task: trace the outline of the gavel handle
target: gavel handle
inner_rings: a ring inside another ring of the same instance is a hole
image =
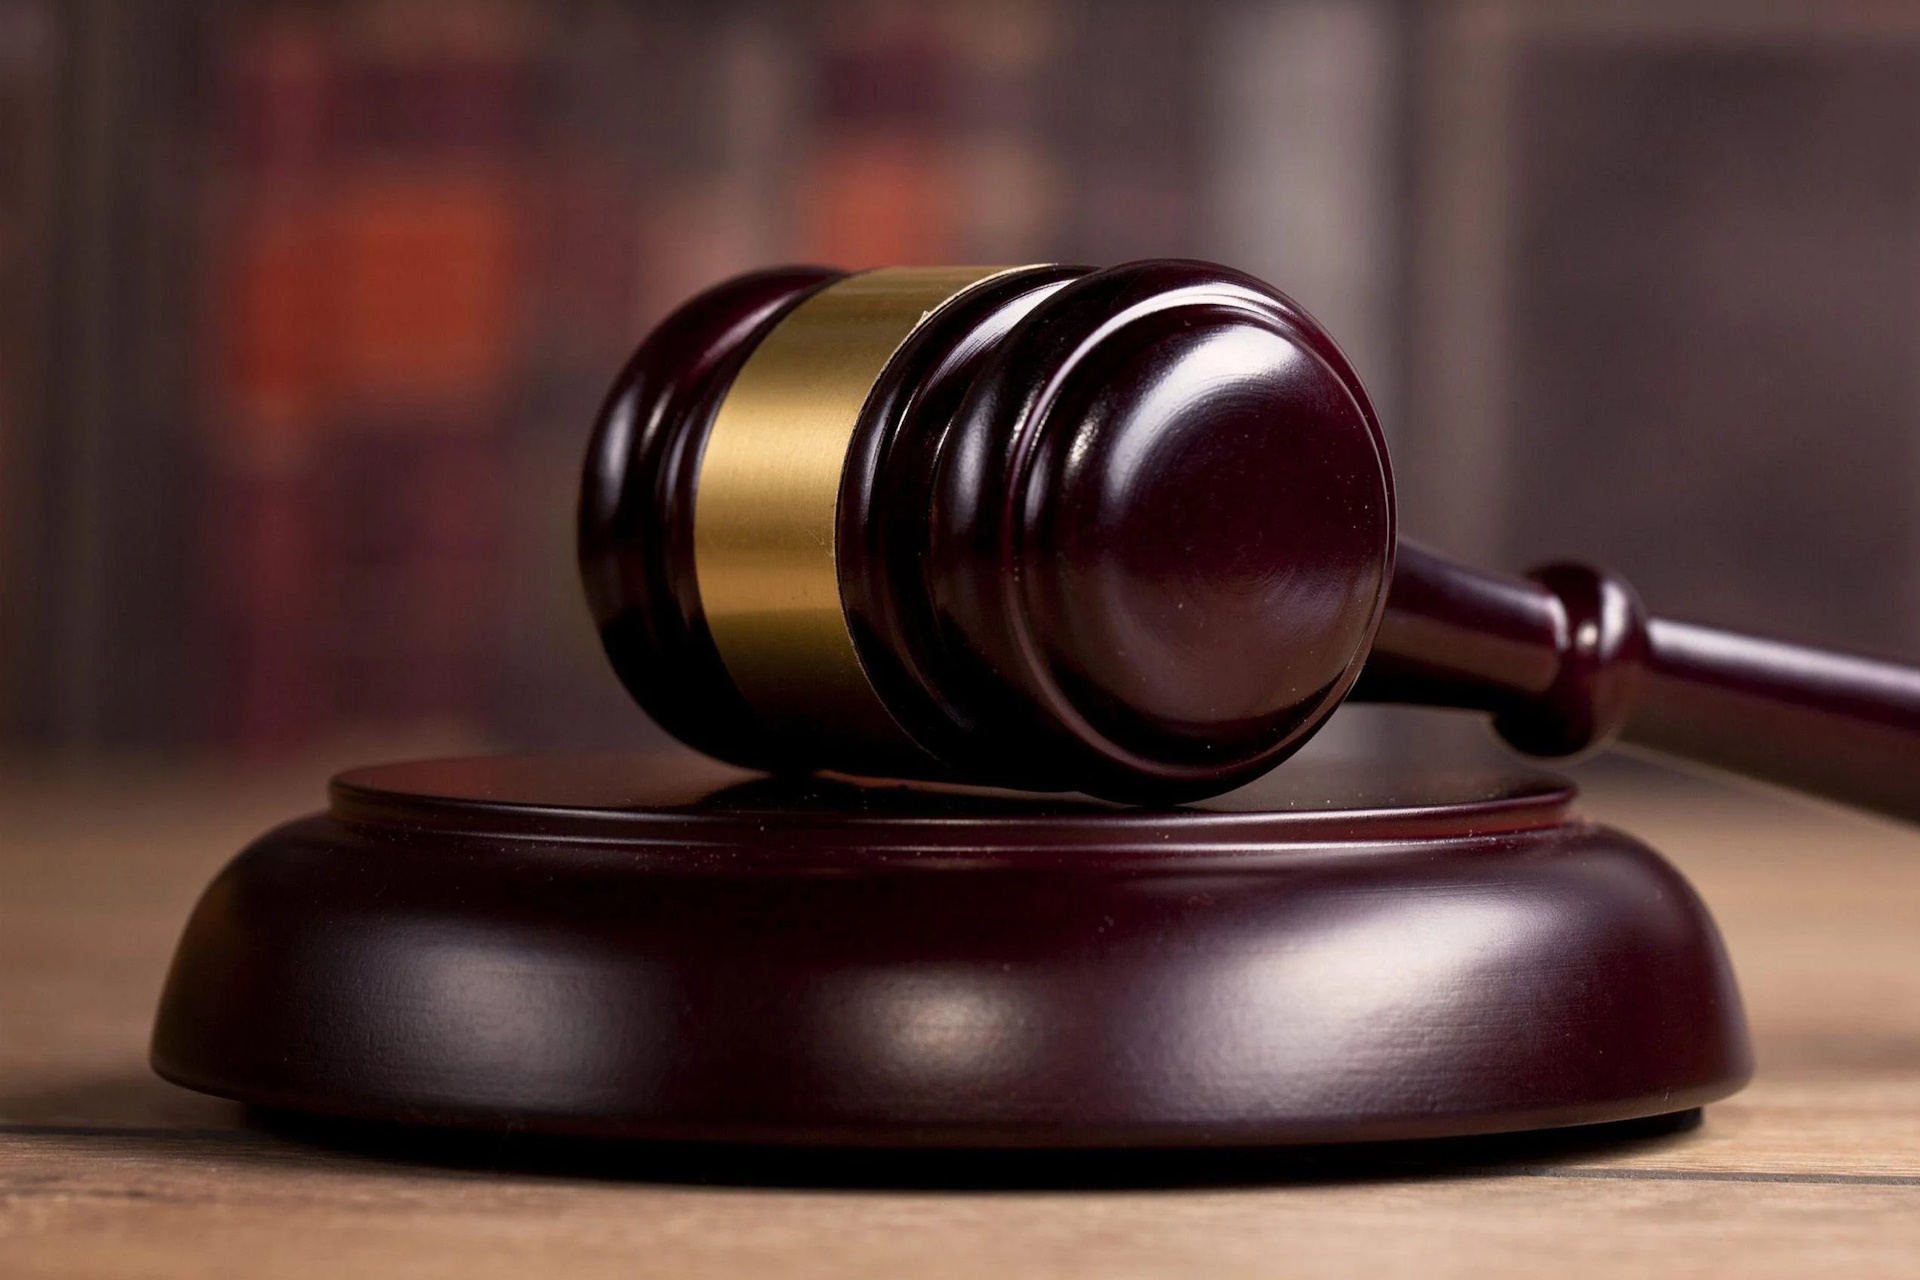
[[[1901,818],[1920,822],[1920,668],[1751,637],[1683,622],[1648,617],[1626,583],[1585,566],[1556,563],[1518,579],[1471,570],[1403,541],[1384,617],[1353,698],[1485,710],[1510,744],[1535,755],[1573,755],[1616,740]]]

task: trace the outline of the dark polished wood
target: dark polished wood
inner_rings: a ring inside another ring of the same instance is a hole
[[[634,353],[607,396],[589,447],[578,509],[578,558],[585,590],[607,652],[623,684],[656,722],[683,741],[713,755],[750,765],[775,763],[775,753],[754,734],[754,717],[725,671],[701,611],[693,568],[693,498],[701,448],[720,397],[759,338],[807,296],[845,274],[825,268],[791,267],[739,276],[696,297],[664,320]]]
[[[1464,569],[1415,546],[1402,544],[1386,613],[1355,698],[1485,709],[1511,745],[1539,756],[1570,755],[1620,741],[1904,818],[1920,820],[1920,670],[1884,661],[1752,638],[1693,624],[1649,617],[1626,583],[1581,565],[1551,565],[1521,580]]]
[[[1088,274],[1058,290],[1015,326],[982,368],[943,433],[931,494],[895,498],[930,526],[921,587],[941,645],[924,663],[974,747],[954,762],[968,775],[1137,800],[1215,794],[1259,775],[1298,749],[1337,707],[1356,677],[1383,604],[1394,545],[1393,497],[1384,441],[1357,377],[1315,321],[1267,285],[1224,268],[1185,262],[1145,262]]]
[[[377,1120],[639,1138],[880,1146],[1199,1146],[1418,1138],[1593,1123],[1684,1111],[1735,1091],[1751,1070],[1739,1001],[1715,927],[1687,882],[1638,841],[1569,816],[1570,786],[1553,777],[1299,767],[1203,805],[1148,812],[1075,797],[740,773],[680,752],[650,756],[497,758],[362,768],[335,780],[330,811],[270,831],[226,868],[195,909],[167,981],[153,1042],[153,1064],[171,1081],[254,1104]]]
[[[1920,817],[1920,670],[1648,618],[1629,586],[1592,568],[1555,564],[1519,580],[1470,571],[1396,541],[1391,473],[1375,414],[1357,377],[1323,329],[1282,294],[1247,276],[1206,263],[1158,261],[1105,269],[1031,268],[996,279],[934,314],[888,364],[859,418],[839,492],[835,574],[861,668],[911,744],[871,755],[763,722],[735,688],[706,628],[689,547],[700,447],[729,381],[753,347],[801,298],[839,277],[816,268],[747,276],[691,301],[642,346],[615,387],[589,453],[580,518],[582,566],[606,647],[628,688],[670,732],[724,760],[781,770],[827,767],[1162,802],[1222,792],[1261,774],[1301,746],[1345,696],[1484,709],[1514,747],[1548,757],[1596,749],[1617,739],[1905,817]]]
[[[1256,777],[1301,746],[1352,686],[1384,602],[1394,540],[1391,482],[1382,434],[1357,376],[1325,332],[1292,301],[1251,277],[1208,263],[1164,261],[1109,268],[1030,268],[994,280],[938,312],[891,360],[861,413],[839,491],[836,563],[843,606],[863,668],[888,711],[923,751],[874,757],[760,721],[729,681],[701,611],[689,543],[700,452],[729,379],[753,344],[826,275],[744,277],[691,301],[638,350],[616,386],[589,448],[580,518],[582,565],[605,645],[628,688],[675,735],[726,761],[757,767],[854,769],[1161,801],[1217,793]],[[710,697],[720,712],[702,721],[697,708]]]

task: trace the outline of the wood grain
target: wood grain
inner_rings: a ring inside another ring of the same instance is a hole
[[[1274,1176],[1182,1189],[959,1191],[704,1186],[592,1169],[490,1169],[319,1146],[251,1126],[240,1109],[168,1087],[146,1072],[143,1047],[166,958],[193,897],[220,863],[260,828],[319,802],[311,769],[276,778],[181,771],[71,780],[14,773],[0,787],[0,1276],[602,1275],[643,1276],[1220,1276],[1339,1273],[1453,1276],[1663,1274],[1912,1276],[1920,1255],[1920,832],[1752,792],[1600,776],[1584,808],[1648,839],[1683,867],[1712,905],[1730,944],[1757,1036],[1761,1073],[1748,1091],[1710,1109],[1700,1129],[1676,1136],[1413,1173],[1349,1168],[1312,1177],[1275,1165]]]

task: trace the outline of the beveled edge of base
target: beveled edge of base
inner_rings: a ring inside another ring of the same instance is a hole
[[[1036,861],[903,856],[862,869],[813,847],[808,823],[783,831],[743,867],[723,850],[509,832],[493,835],[347,823],[317,814],[269,832],[221,873],[195,910],[170,973],[155,1030],[153,1065],[168,1080],[252,1104],[369,1120],[665,1141],[868,1147],[1209,1147],[1431,1139],[1617,1121],[1703,1105],[1741,1088],[1753,1069],[1740,1003],[1717,931],[1691,887],[1645,845],[1579,821],[1455,839],[1319,840],[1196,858],[1191,850],[1064,848]],[[956,1086],[934,1071],[806,1095],[806,1064],[835,1060],[850,1069],[831,1021],[768,1022],[756,1002],[765,991],[802,1004],[829,977],[910,1001],[923,975],[1004,973],[1030,1009],[1047,1071]],[[1364,1031],[1346,1056],[1315,1062],[1313,1038],[1273,1041],[1234,1001],[1280,998],[1279,1014]],[[503,1006],[443,980],[472,973],[459,948],[540,980]],[[673,1080],[646,1079],[619,1055],[667,1038],[690,1066]],[[1486,1076],[1454,1053],[1525,1079],[1483,1106],[1434,1107],[1447,1088],[1487,1091]],[[1249,988],[1241,961],[1299,955],[1331,986],[1301,988],[1286,966]],[[1342,1096],[1361,1061],[1383,1064],[1379,1087],[1426,1100],[1418,1107]],[[629,997],[639,976],[667,982],[664,1008],[705,1010],[693,1023],[663,1022]],[[1396,996],[1378,950],[1403,940],[1428,973]],[[1624,1051],[1668,1060],[1627,1089],[1611,1086]],[[1441,1096],[1395,1082],[1399,1043],[1418,1048],[1404,1070],[1433,1074]],[[603,1049],[567,1045],[567,1032],[611,1023]],[[1286,1002],[1294,990],[1352,1004],[1349,1013]],[[1555,1058],[1552,1045],[1587,1037],[1599,1058]],[[1400,998],[1392,1024],[1375,1029],[1367,1001]],[[1234,1080],[1277,1071],[1269,1104]],[[541,1035],[499,1040],[518,1018]],[[1182,1028],[1177,1019],[1197,1007],[1206,1025]]]

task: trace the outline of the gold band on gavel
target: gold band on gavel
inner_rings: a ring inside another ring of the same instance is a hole
[[[1007,268],[897,268],[844,277],[808,299],[778,323],[747,359],[717,411],[699,468],[694,509],[695,573],[705,616],[722,660],[749,705],[770,724],[887,748],[907,745],[862,668],[842,605],[837,569],[836,518],[842,475],[860,414],[877,380],[902,343],[939,308]]]

